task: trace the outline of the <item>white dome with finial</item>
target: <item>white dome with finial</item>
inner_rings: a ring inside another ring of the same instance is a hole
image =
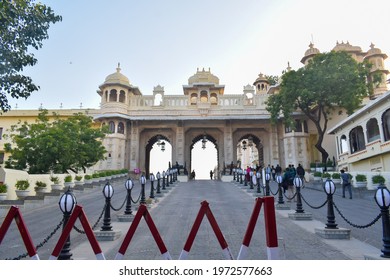
[[[129,87],[131,86],[130,83],[129,79],[124,75],[121,73],[120,72],[121,70],[120,65],[118,62],[118,67],[116,68],[116,72],[107,76],[104,83],[105,85],[110,84],[116,84],[123,85]]]

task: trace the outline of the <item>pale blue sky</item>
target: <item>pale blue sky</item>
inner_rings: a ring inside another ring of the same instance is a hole
[[[61,102],[64,108],[78,108],[81,102],[84,108],[98,108],[100,99],[96,91],[107,75],[114,73],[119,61],[123,72],[134,86],[138,86],[144,95],[152,94],[153,87],[159,84],[165,87],[165,94],[182,94],[182,85],[187,83],[189,77],[195,73],[197,68],[211,68],[211,72],[220,78],[220,83],[225,85],[225,94],[241,94],[245,85],[252,84],[260,72],[270,75],[280,75],[289,61],[293,70],[302,67],[301,60],[311,40],[320,51],[329,52],[338,41],[347,41],[367,51],[371,42],[390,56],[390,0],[375,0],[360,2],[344,0],[315,1],[303,0],[292,1],[274,0],[242,0],[238,1],[216,0],[199,0],[195,1],[175,0],[158,1],[114,0],[107,1],[97,0],[71,1],[46,0],[40,1],[52,7],[56,13],[63,16],[63,21],[51,26],[49,33],[50,38],[44,42],[43,48],[36,52],[38,65],[25,70],[41,88],[27,100],[11,100],[12,108],[17,103],[19,109],[38,108],[42,102],[44,108],[59,108]]]

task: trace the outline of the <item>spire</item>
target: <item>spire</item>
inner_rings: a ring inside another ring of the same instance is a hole
[[[121,68],[120,67],[120,63],[118,61],[118,65],[116,69],[118,73],[120,72]]]

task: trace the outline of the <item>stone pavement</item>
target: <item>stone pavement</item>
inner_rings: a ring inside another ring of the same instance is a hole
[[[176,182],[165,196],[157,199],[148,210],[172,259],[178,259],[200,208],[200,203],[206,200],[226,240],[234,259],[238,255],[255,202],[253,192],[248,191],[248,187],[243,187],[240,183],[203,180],[196,180],[187,182]],[[352,237],[347,240],[325,239],[315,234],[315,228],[325,228],[325,223],[316,219],[305,221],[291,220],[287,214],[295,212],[295,203],[291,202],[291,210],[276,210],[277,231],[280,259],[295,260],[361,260],[368,256],[380,259],[380,245],[376,247]],[[123,257],[124,260],[159,260],[163,258],[144,220],[142,219]],[[194,260],[212,260],[225,259],[222,251],[208,220],[204,217],[187,259]],[[263,211],[262,208],[249,248],[247,259],[258,260],[266,260],[267,258]],[[115,213],[111,213],[113,231],[120,231],[120,237],[113,241],[100,241],[99,243],[106,259],[110,260],[114,259],[132,222],[118,222]],[[87,239],[76,247],[72,246],[71,251],[75,260],[89,259],[94,261],[95,257],[89,243]],[[363,203],[369,203],[366,198],[358,197],[344,203],[346,211],[350,208],[348,213],[357,212],[352,208]],[[305,189],[305,195],[309,200],[317,196],[317,201],[323,201],[323,194],[317,190],[310,189],[308,185]],[[375,218],[376,209],[374,205],[371,210]],[[356,213],[354,218],[358,217],[360,213]],[[275,203],[279,200],[275,197]],[[314,205],[320,205],[316,201]],[[375,244],[381,244],[380,240]],[[275,182],[273,186],[275,192]],[[382,236],[379,231],[378,236]]]

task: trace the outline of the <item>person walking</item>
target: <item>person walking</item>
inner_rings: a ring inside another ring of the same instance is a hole
[[[301,164],[298,164],[298,167],[296,168],[296,172],[299,177],[302,181],[302,187],[304,187],[305,177],[304,178],[305,172],[305,171]]]
[[[210,170],[210,180],[213,180],[213,172],[214,171]]]
[[[342,197],[345,198],[345,192],[346,188],[348,189],[349,197],[351,200],[352,198],[352,192],[350,180],[349,174],[347,174],[343,169],[340,170],[342,182]]]

